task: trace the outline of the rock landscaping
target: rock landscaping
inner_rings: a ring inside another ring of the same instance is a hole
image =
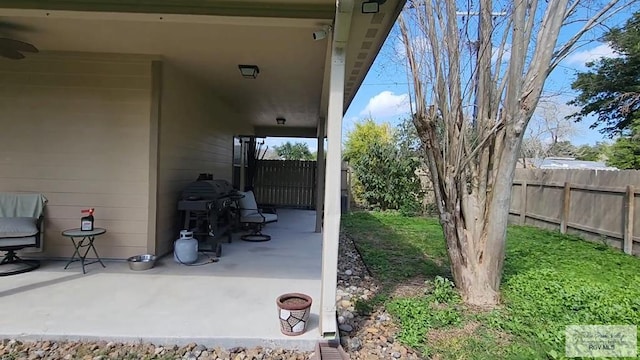
[[[418,355],[395,340],[394,336],[398,330],[392,320],[390,315],[383,310],[371,309],[371,314],[360,314],[356,309],[358,302],[366,302],[376,295],[381,289],[381,285],[371,277],[352,241],[344,235],[340,237],[340,252],[338,266],[338,282],[336,299],[338,314],[338,320],[341,337],[341,344],[349,354],[352,360],[395,359],[405,359],[409,360],[420,359]]]
[[[409,360],[420,359],[418,355],[395,341],[396,327],[388,314],[383,311],[373,311],[369,314],[360,314],[356,309],[358,302],[370,300],[380,290],[380,286],[370,275],[351,240],[341,236],[338,276],[337,298],[338,320],[342,345],[353,360],[393,359],[405,359]],[[239,347],[230,349],[210,348],[193,343],[186,346],[159,346],[147,343],[127,344],[103,341],[91,342],[63,342],[49,341],[27,342],[5,339],[0,342],[0,359],[5,360],[61,360],[81,359],[87,360],[130,359],[149,359],[168,360],[172,359],[195,360],[308,360],[313,353],[276,349]]]
[[[210,348],[193,343],[182,347],[175,346],[171,347],[156,346],[152,344],[126,344],[111,342],[56,342],[52,341],[22,342],[15,340],[3,340],[0,344],[0,359],[7,360],[70,360],[74,359],[91,360],[124,359],[147,359],[170,360],[176,359],[191,360],[265,360],[269,359],[280,360],[307,360],[311,353],[290,351],[279,349],[255,348],[248,349],[240,347],[230,349]]]

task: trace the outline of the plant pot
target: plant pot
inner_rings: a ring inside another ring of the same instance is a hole
[[[280,296],[275,300],[278,307],[278,313],[281,332],[286,335],[293,336],[300,335],[305,332],[309,317],[312,300],[310,296],[299,293],[288,293]]]

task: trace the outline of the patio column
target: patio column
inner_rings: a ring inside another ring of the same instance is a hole
[[[317,169],[316,208],[316,225],[315,232],[318,233],[322,232],[322,227],[323,223],[322,216],[324,205],[325,170],[325,162],[324,141],[326,129],[326,120],[322,117],[318,120],[317,141]]]
[[[336,291],[338,256],[341,208],[340,207],[341,183],[341,157],[342,125],[344,97],[345,71],[346,47],[354,4],[353,0],[337,0],[336,16],[332,40],[331,62],[329,68],[330,74],[327,119],[327,136],[328,142],[326,168],[323,239],[322,258],[322,285],[320,327],[323,337],[330,339],[335,339],[337,334],[336,315]]]
[[[246,143],[243,137],[240,137],[240,153],[241,151],[240,173],[239,190],[241,191],[245,191],[246,179],[245,180],[246,174],[246,168],[245,170],[246,162],[245,163],[246,155]]]

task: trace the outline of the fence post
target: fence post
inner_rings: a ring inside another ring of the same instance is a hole
[[[625,208],[625,226],[623,232],[623,249],[626,254],[632,254],[633,250],[633,235],[635,204],[635,191],[633,185],[628,185],[626,189]]]
[[[527,191],[527,181],[523,179],[521,186],[520,202],[521,206],[520,213],[520,225],[524,225],[526,222],[526,213]]]
[[[561,221],[560,230],[562,234],[566,234],[567,230],[568,221],[570,213],[571,186],[569,182],[564,182],[564,191],[563,210],[561,216],[562,216]]]

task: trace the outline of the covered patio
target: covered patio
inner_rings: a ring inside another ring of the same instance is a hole
[[[138,272],[130,271],[125,261],[108,261],[104,270],[99,264],[89,265],[85,276],[77,263],[64,270],[65,261],[46,261],[40,270],[4,278],[0,285],[0,298],[3,304],[0,308],[0,337],[24,340],[54,339],[63,340],[100,340],[124,342],[142,341],[165,345],[182,345],[193,342],[207,346],[219,346],[227,348],[238,346],[284,347],[293,349],[310,350],[321,337],[319,325],[321,277],[322,235],[315,232],[315,211],[280,209],[278,213],[279,221],[268,225],[264,230],[272,236],[272,240],[264,243],[252,243],[241,241],[237,232],[231,244],[223,244],[223,254],[218,262],[200,266],[186,266],[175,263],[170,255],[163,257],[154,269]],[[295,337],[288,337],[280,333],[275,302],[276,297],[287,292],[304,292],[313,298],[310,323],[305,334]],[[201,255],[199,263],[208,259]]]
[[[350,0],[259,0],[213,1],[186,0],[169,4],[165,1],[13,0],[0,3],[0,36],[34,44],[40,51],[17,61],[0,57],[0,103],[5,110],[0,118],[0,192],[39,193],[48,198],[44,223],[44,241],[32,256],[44,259],[63,258],[74,250],[62,231],[78,227],[81,209],[95,208],[96,227],[108,229],[95,245],[103,258],[120,259],[146,253],[162,256],[171,253],[182,222],[176,206],[183,188],[204,174],[213,174],[213,178],[232,181],[234,138],[242,135],[317,138],[318,150],[315,212],[281,212],[278,223],[266,227],[274,240],[264,244],[233,243],[224,247],[220,262],[199,267],[181,267],[166,257],[156,269],[142,273],[130,273],[125,262],[110,262],[105,270],[93,267],[86,276],[62,270],[64,263],[48,262],[35,272],[3,279],[0,336],[146,340],[167,343],[200,342],[231,346],[271,345],[306,346],[321,338],[331,340],[338,336],[335,307],[340,209],[342,118],[402,8],[404,0],[373,1],[376,11],[364,11],[362,2]],[[289,291],[306,292],[314,298],[311,327],[303,337],[287,338],[280,334],[275,316],[275,296]],[[256,72],[241,72],[247,66]]]

